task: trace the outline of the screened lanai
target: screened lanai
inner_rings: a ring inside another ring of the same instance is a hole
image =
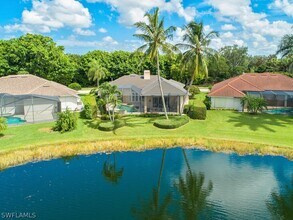
[[[253,95],[255,95],[263,97],[266,101],[268,106],[271,107],[293,107],[293,92],[291,91],[278,91],[268,90],[270,91],[254,92],[248,92],[248,94]]]
[[[0,117],[5,117],[9,119],[20,119],[24,122],[31,123],[43,121],[50,121],[56,119],[57,115],[57,112],[60,112],[61,104],[58,97],[54,97],[35,95],[20,95],[0,94]]]

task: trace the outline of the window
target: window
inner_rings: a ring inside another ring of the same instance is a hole
[[[136,92],[132,92],[131,101],[134,102],[138,102],[139,100],[139,96]]]

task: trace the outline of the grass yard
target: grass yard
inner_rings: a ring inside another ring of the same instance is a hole
[[[293,117],[282,115],[271,115],[265,114],[253,115],[231,111],[223,111],[211,110],[207,112],[207,119],[203,121],[199,120],[191,120],[188,124],[176,129],[161,129],[154,126],[153,123],[157,118],[150,118],[134,116],[122,117],[126,122],[126,126],[110,132],[101,131],[98,129],[99,120],[87,120],[79,119],[77,129],[71,132],[61,134],[61,133],[50,131],[55,122],[19,126],[13,127],[9,127],[0,138],[0,168],[6,167],[17,164],[33,160],[48,159],[65,155],[92,153],[100,151],[123,150],[129,150],[133,149],[140,150],[157,147],[184,146],[199,146],[216,151],[234,151],[241,154],[252,153],[283,155],[289,158],[293,159]],[[199,94],[196,99],[190,101],[201,103],[206,94]]]

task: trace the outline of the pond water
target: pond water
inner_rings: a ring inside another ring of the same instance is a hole
[[[28,213],[32,216],[36,215],[38,219],[161,219],[271,219],[274,215],[278,220],[282,216],[289,219],[293,216],[293,162],[281,157],[263,156],[242,156],[189,149],[174,148],[167,150],[158,149],[141,152],[130,152],[106,154],[97,154],[89,156],[69,157],[29,164],[8,169],[0,172],[0,215],[13,212],[19,213]]]

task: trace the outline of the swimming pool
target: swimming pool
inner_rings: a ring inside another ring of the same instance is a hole
[[[264,111],[265,113],[272,114],[280,114],[289,115],[293,115],[293,108],[277,108],[275,109],[271,109]]]
[[[10,117],[5,117],[7,120],[7,124],[10,125],[14,125],[23,124],[25,121],[26,123],[26,121],[18,117],[8,116]]]
[[[121,110],[128,112],[131,112],[129,113],[133,112],[137,112],[137,109],[132,105],[131,105],[122,104],[118,106],[118,109]]]

